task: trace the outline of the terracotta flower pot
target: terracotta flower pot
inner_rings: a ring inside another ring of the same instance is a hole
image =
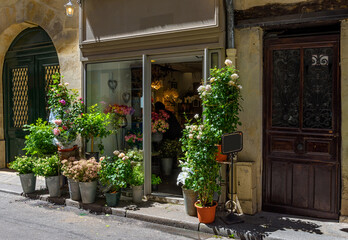
[[[77,145],[76,145],[71,148],[67,149],[62,149],[58,147],[58,152],[59,158],[61,161],[65,159],[69,159],[67,158],[72,157],[79,158],[79,149]]]
[[[211,223],[215,221],[215,216],[217,204],[218,203],[214,201],[214,205],[210,207],[201,207],[196,205],[199,203],[198,200],[195,204],[195,206],[197,210],[197,215],[200,223]]]
[[[218,147],[218,151],[216,157],[216,161],[220,162],[224,162],[227,161],[227,155],[221,154],[221,147],[223,146],[219,145],[216,147]]]

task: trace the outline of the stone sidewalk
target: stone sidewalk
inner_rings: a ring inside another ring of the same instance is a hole
[[[119,206],[115,208],[106,207],[105,198],[98,198],[96,203],[92,204],[83,204],[77,201],[73,201],[68,198],[68,194],[66,188],[61,198],[50,198],[47,194],[43,177],[37,179],[37,192],[26,196],[27,197],[49,201],[58,204],[90,210],[92,212],[109,214],[151,222],[175,227],[204,232],[227,237],[232,234],[238,239],[290,239],[336,240],[343,239],[348,239],[348,224],[335,221],[316,219],[294,216],[272,213],[262,212],[253,216],[242,215],[243,223],[227,225],[222,220],[220,216],[225,214],[218,213],[214,224],[201,224],[196,217],[191,217],[185,214],[183,205],[175,204],[146,201],[135,206],[127,197],[122,196],[121,201]],[[22,191],[19,179],[16,173],[5,170],[0,170],[0,191],[14,194],[21,195]]]

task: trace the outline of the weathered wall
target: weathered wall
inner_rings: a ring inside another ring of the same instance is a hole
[[[249,162],[249,164],[240,164],[240,168],[244,170],[237,173],[237,179],[243,179],[243,173],[249,181],[243,181],[237,182],[237,194],[240,194],[243,189],[253,189],[248,195],[243,192],[244,199],[239,196],[243,210],[247,213],[254,213],[261,210],[262,188],[262,101],[262,68],[263,64],[262,60],[263,44],[263,32],[261,28],[248,28],[235,31],[237,54],[237,68],[240,72],[240,76],[242,87],[242,95],[244,99],[242,103],[243,110],[240,114],[240,119],[242,123],[240,130],[244,132],[243,147],[243,151],[238,154],[238,161],[245,162]]]
[[[341,100],[342,104],[341,111],[341,125],[342,129],[341,130],[342,135],[341,158],[341,164],[342,184],[341,213],[342,216],[348,216],[348,20],[341,21],[341,84]]]
[[[280,4],[292,3],[305,2],[309,0],[235,0],[234,2],[234,6],[236,10],[245,10],[249,8],[257,6],[261,6],[267,4],[282,3]]]
[[[75,11],[75,15],[71,18],[65,17],[64,5],[68,1],[62,0],[57,0],[53,1],[47,0],[1,0],[0,3],[0,168],[5,166],[5,148],[3,122],[3,98],[2,83],[4,58],[8,49],[12,42],[20,32],[29,27],[41,26],[46,31],[51,38],[56,48],[61,69],[61,74],[65,76],[65,80],[69,82],[71,87],[81,89],[81,65],[79,57],[78,30],[78,11]]]

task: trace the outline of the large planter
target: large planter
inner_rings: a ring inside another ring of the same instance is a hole
[[[35,191],[36,183],[36,177],[33,172],[28,174],[21,174],[19,175],[21,183],[21,184],[23,191],[25,194],[34,192]]]
[[[49,176],[51,177],[46,177],[46,182],[50,197],[59,197],[60,195],[60,176]]]
[[[79,157],[79,147],[76,145],[71,148],[65,149],[58,148],[58,154],[59,158],[61,161],[65,159],[68,159],[70,157],[74,157],[78,159]]]
[[[115,193],[105,193],[106,201],[107,205],[111,207],[114,207],[118,205],[121,195],[121,191],[119,191]]]
[[[143,194],[143,187],[142,185],[140,186],[132,186],[133,200],[134,203],[140,203],[142,202]]]
[[[99,162],[99,152],[87,152],[85,153],[86,159],[87,160],[88,160],[94,157],[97,162]]]
[[[79,182],[79,186],[82,200],[82,203],[87,203],[85,204],[93,203],[95,202],[97,186],[97,181],[92,181],[94,182]]]
[[[162,158],[161,160],[162,170],[163,174],[167,176],[171,175],[172,168],[173,162],[173,158]]]
[[[161,142],[163,138],[163,134],[158,132],[154,133],[152,133],[152,142]]]
[[[217,204],[218,203],[214,201],[214,205],[210,207],[203,207],[197,206],[197,204],[198,202],[195,203],[195,206],[197,210],[197,215],[200,223],[211,223],[215,221],[215,216]]]
[[[228,160],[227,159],[228,156],[221,153],[221,149],[222,147],[223,146],[219,145],[217,146],[218,150],[216,157],[216,161],[220,162],[224,162]]]
[[[191,216],[197,216],[197,211],[195,205],[194,205],[197,200],[198,195],[195,191],[190,189],[186,189],[182,188],[184,200],[185,209],[186,213],[187,214]]]
[[[77,201],[79,201],[81,198],[80,190],[79,186],[79,182],[73,179],[68,179],[68,183],[69,189],[70,199]]]

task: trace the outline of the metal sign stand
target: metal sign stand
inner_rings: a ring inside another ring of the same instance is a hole
[[[240,223],[244,222],[244,220],[233,212],[234,207],[233,196],[233,163],[234,155],[238,152],[242,150],[243,146],[243,135],[240,131],[235,133],[229,134],[224,134],[222,137],[223,140],[222,153],[227,154],[228,154],[228,160],[231,161],[230,167],[231,169],[230,181],[232,181],[231,188],[231,199],[228,201],[231,201],[231,207],[230,212],[226,216],[220,217],[222,221],[226,223],[227,224],[233,224]]]

